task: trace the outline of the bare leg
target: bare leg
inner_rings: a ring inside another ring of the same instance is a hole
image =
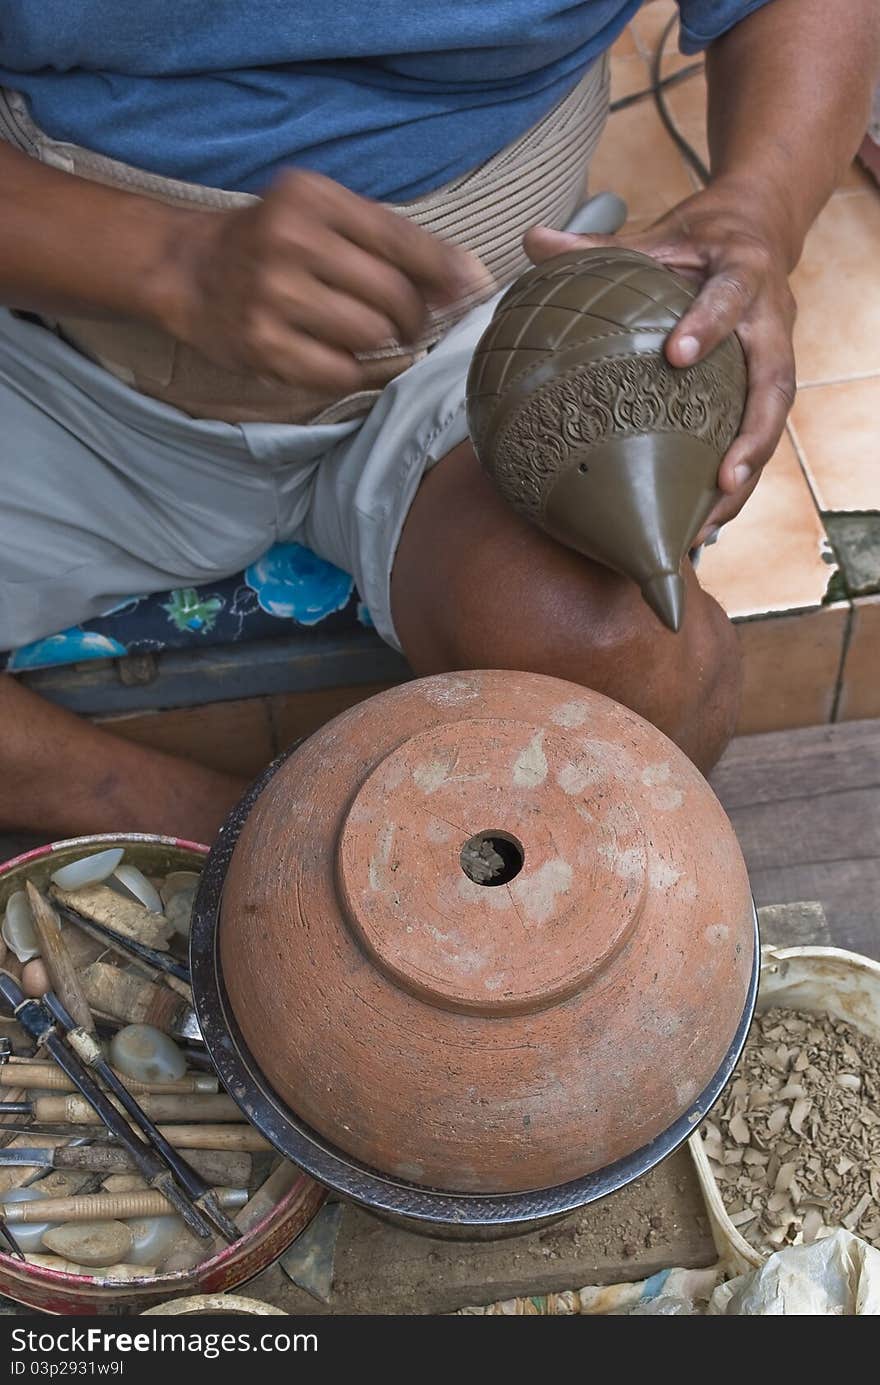
[[[739,655],[735,633],[720,607],[702,589],[688,566],[687,612],[682,630],[675,636],[664,628],[643,601],[635,584],[559,545],[517,517],[482,474],[469,444],[462,444],[428,474],[411,509],[398,550],[392,586],[394,620],[407,657],[417,674],[467,668],[508,668],[548,673],[597,690],[629,706],[666,732],[705,773],[716,762],[734,731],[740,689]]]
[[[209,843],[245,785],[234,777],[123,740],[38,697],[9,676],[0,676],[0,829],[37,832],[47,839],[96,832],[144,831],[178,836]]]
[[[669,734],[705,772],[719,757],[733,732],[741,678],[736,638],[726,617],[689,572],[688,609],[683,630],[675,637],[662,628],[631,583],[561,547],[518,519],[481,474],[469,445],[464,444],[428,475],[410,512],[398,552],[392,589],[395,623],[416,674],[463,668],[503,667],[546,672],[595,689],[630,706]],[[48,838],[102,831],[151,831],[210,842],[242,790],[243,781],[120,739],[43,700],[7,676],[0,676],[0,829],[37,832]]]

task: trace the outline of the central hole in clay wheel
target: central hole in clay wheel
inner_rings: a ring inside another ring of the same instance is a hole
[[[461,868],[471,881],[482,886],[501,886],[513,880],[522,870],[524,862],[524,850],[521,843],[510,834],[497,830],[487,830],[472,836],[464,845],[460,854]]]

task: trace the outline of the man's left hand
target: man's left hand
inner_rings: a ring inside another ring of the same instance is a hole
[[[613,237],[582,236],[535,226],[525,237],[525,249],[534,263],[576,248],[617,244],[644,252],[677,272],[702,284],[694,303],[665,341],[666,357],[673,366],[688,367],[704,357],[734,330],[743,345],[748,370],[748,395],[739,433],[722,461],[717,482],[722,495],[694,542],[699,543],[738,513],[756,486],[762,470],[777,446],[796,390],[792,334],[796,308],[789,284],[783,233],[774,231],[774,208],[762,216],[759,199],[744,185],[727,186],[722,179],[672,209],[647,230]]]

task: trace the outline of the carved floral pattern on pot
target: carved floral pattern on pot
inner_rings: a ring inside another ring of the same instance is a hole
[[[694,300],[694,287],[647,256],[624,248],[594,248],[561,255],[525,273],[503,297],[474,354],[467,385],[469,428],[478,457],[508,503],[562,543],[638,582],[646,600],[669,628],[680,629],[684,606],[683,559],[717,498],[717,469],[740,424],[747,389],[743,351],[735,335],[727,338],[706,359],[687,369],[672,368],[664,356],[665,339]]]

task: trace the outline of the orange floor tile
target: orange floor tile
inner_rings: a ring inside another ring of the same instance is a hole
[[[656,218],[663,212],[692,193],[693,186],[684,162],[662,124],[652,101],[648,99],[630,107],[613,113],[609,117],[605,132],[590,167],[589,184],[592,193],[608,190],[614,191],[626,201],[631,216]],[[647,66],[640,57],[612,57],[612,100],[646,88],[650,82]]]
[[[875,188],[858,193],[833,196],[808,235],[802,260],[791,279],[798,305],[795,344],[799,382],[803,384],[827,382],[880,373],[880,193]]]
[[[636,46],[644,58],[651,59],[668,21],[678,14],[678,6],[674,0],[650,0],[650,3],[644,4],[633,19],[631,27],[634,35]],[[664,72],[686,65],[694,59],[685,57],[679,53],[677,31],[670,35],[665,47]]]
[[[700,72],[667,89],[665,95],[666,104],[680,132],[691,145],[708,168],[710,162],[706,126],[706,111],[707,89],[704,75]]]
[[[880,510],[880,374],[865,379],[800,389],[791,417],[792,430],[817,505],[824,511],[857,511]]]
[[[625,57],[640,56],[640,51],[636,43],[633,27],[629,25],[618,38],[612,46],[611,53],[613,57]]]
[[[704,551],[699,568],[701,582],[734,618],[749,618],[767,613],[814,609],[822,603],[835,567],[822,557],[828,551],[825,533],[790,438],[785,435],[756,489],[739,517],[723,529],[719,541]]]

